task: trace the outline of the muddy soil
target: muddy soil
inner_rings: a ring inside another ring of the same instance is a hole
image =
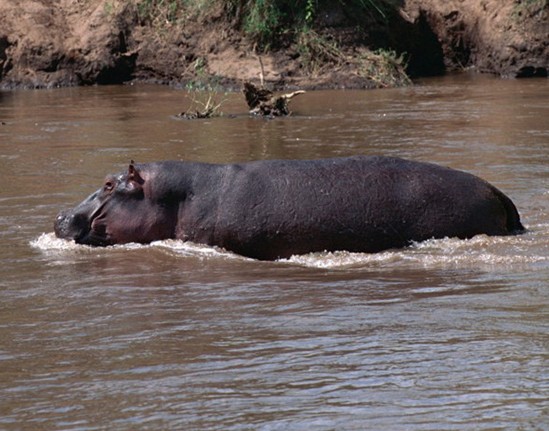
[[[414,44],[426,39],[432,34],[438,43],[432,42],[432,53],[441,52],[444,71],[472,67],[480,72],[497,74],[503,77],[524,77],[547,76],[549,65],[549,4],[547,0],[407,0],[403,15],[412,26],[419,29],[423,37],[412,39]]]
[[[0,0],[0,88],[26,87],[33,88],[101,84],[115,84],[133,81],[181,84],[207,79],[228,87],[240,88],[243,81],[259,82],[261,78],[273,88],[365,88],[388,85],[372,74],[366,74],[358,68],[354,58],[363,58],[372,50],[379,48],[407,53],[409,74],[413,76],[433,75],[456,69],[470,68],[507,77],[547,76],[549,65],[549,8],[546,0],[403,0],[400,10],[383,22],[372,22],[360,29],[337,7],[320,14],[316,24],[317,33],[338,43],[342,54],[338,59],[319,57],[312,68],[295,44],[283,44],[282,48],[258,55],[258,51],[225,16],[223,9],[179,23],[171,22],[153,23],[143,19],[135,2],[118,0]]]

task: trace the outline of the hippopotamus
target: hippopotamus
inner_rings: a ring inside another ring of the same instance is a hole
[[[60,213],[55,220],[55,232],[58,237],[93,246],[104,246],[127,243],[149,243],[156,240],[175,239],[214,246],[248,257],[263,260],[274,260],[311,252],[340,251],[373,253],[433,238],[455,237],[465,239],[479,234],[494,235],[509,235],[525,231],[518,212],[512,201],[493,185],[469,173],[429,163],[382,156],[355,156],[351,157],[313,160],[268,160],[229,164],[217,164],[181,161],[167,161],[139,164],[131,162],[126,172],[107,176],[103,186],[74,208]]]

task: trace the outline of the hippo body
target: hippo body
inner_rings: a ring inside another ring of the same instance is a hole
[[[375,252],[408,245],[412,242],[447,237],[470,238],[477,234],[506,235],[524,231],[518,212],[510,199],[492,185],[470,174],[432,164],[387,157],[355,157],[301,161],[291,160],[272,160],[233,164],[216,164],[170,161],[130,165],[127,172],[107,178],[103,187],[91,195],[74,209],[60,213],[54,224],[57,237],[73,239],[78,243],[100,246],[132,242],[144,243],[171,238],[218,246],[245,256],[265,260],[277,259],[310,252],[345,250],[355,252]]]

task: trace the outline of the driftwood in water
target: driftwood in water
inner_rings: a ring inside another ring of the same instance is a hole
[[[250,114],[270,117],[279,116],[285,116],[291,113],[288,106],[290,100],[297,95],[305,93],[305,91],[300,90],[290,93],[274,96],[272,92],[263,88],[259,88],[248,82],[245,81],[243,91],[250,110]]]
[[[177,114],[177,117],[185,119],[205,119],[222,115],[219,110],[224,101],[220,101],[216,100],[216,93],[212,90],[203,95],[199,96],[195,95],[192,98],[191,108],[188,110]]]
[[[210,118],[210,114],[208,113],[203,113],[199,111],[195,111],[193,112],[189,111],[185,111],[180,113],[176,115],[176,117],[189,120],[192,119],[199,119]]]
[[[178,114],[177,113],[177,117],[185,119],[202,119],[211,118],[214,111],[210,109],[208,109],[204,111],[194,110],[185,111]]]

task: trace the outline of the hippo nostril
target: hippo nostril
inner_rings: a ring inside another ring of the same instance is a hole
[[[54,222],[54,230],[57,237],[61,238],[78,240],[80,238],[86,235],[89,230],[87,216],[80,214],[75,214],[69,211],[60,212]]]
[[[66,214],[64,213],[60,213],[57,217],[54,224],[54,230],[57,236],[63,238],[68,236],[69,224],[68,218]]]

